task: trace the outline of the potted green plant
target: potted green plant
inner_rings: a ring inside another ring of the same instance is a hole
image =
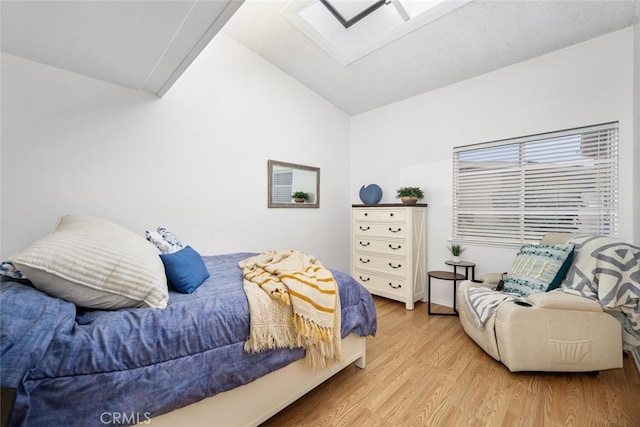
[[[456,243],[452,243],[448,248],[451,253],[453,256],[453,261],[456,262],[460,262],[460,256],[465,249],[461,247],[461,245]]]
[[[418,187],[402,187],[397,190],[397,197],[401,199],[402,203],[406,205],[411,205],[416,204],[418,200],[423,199],[424,195],[423,191]]]
[[[292,194],[292,199],[293,199],[295,203],[303,203],[310,199],[308,193],[301,191],[297,191]]]

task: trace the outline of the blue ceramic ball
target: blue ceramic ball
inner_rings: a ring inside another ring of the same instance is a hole
[[[377,184],[371,184],[367,186],[362,186],[359,192],[359,196],[363,203],[368,205],[372,205],[377,204],[381,200],[382,196],[382,190]]]

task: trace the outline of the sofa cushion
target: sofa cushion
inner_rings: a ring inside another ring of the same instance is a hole
[[[574,244],[549,245],[525,244],[521,247],[511,268],[504,279],[504,291],[518,294],[525,297],[532,293],[548,291],[559,287],[569,268],[573,259]]]
[[[20,253],[12,257],[12,261],[38,289],[51,295],[72,302],[78,306],[103,309],[114,309],[130,307],[144,307],[163,308],[167,305],[168,291],[164,267],[156,249],[143,238],[133,232],[106,220],[89,216],[67,215],[62,217],[51,234],[32,244]]]

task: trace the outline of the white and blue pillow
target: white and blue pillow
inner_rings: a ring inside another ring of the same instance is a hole
[[[21,271],[15,267],[15,265],[10,261],[2,261],[0,264],[0,275],[8,278],[22,280],[26,280],[26,279]]]
[[[158,227],[156,231],[146,231],[146,239],[150,242],[163,254],[168,254],[176,252],[184,248],[184,246],[176,236],[165,228],[163,227]]]
[[[511,268],[505,277],[503,291],[518,294],[525,297],[533,293],[550,291],[559,287],[572,263],[574,248],[574,244],[548,245],[526,244],[521,247]]]

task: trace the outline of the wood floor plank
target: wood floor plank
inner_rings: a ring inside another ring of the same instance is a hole
[[[348,367],[264,423],[261,427],[303,426],[320,427],[353,427],[457,426],[472,427],[601,426],[640,427],[640,378],[631,357],[624,358],[624,368],[604,371],[596,375],[585,373],[512,373],[503,365],[489,356],[464,333],[456,316],[428,316],[425,304],[417,303],[414,311],[406,311],[404,304],[374,296],[378,317],[378,336],[368,338],[367,367],[361,370],[353,366]],[[447,312],[451,309],[432,305],[432,309]]]

